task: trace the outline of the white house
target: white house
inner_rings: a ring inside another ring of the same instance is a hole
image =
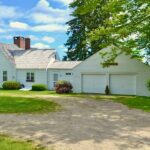
[[[31,87],[33,83],[34,84],[46,84],[49,90],[53,90],[55,83],[59,80],[67,80],[71,82],[73,86],[73,91],[77,93],[82,93],[80,92],[89,93],[105,93],[105,89],[107,85],[108,85],[112,94],[137,95],[150,96],[150,90],[149,92],[146,85],[148,80],[150,80],[150,67],[135,59],[132,59],[128,56],[122,54],[118,57],[116,61],[117,63],[107,68],[103,68],[100,64],[102,60],[99,54],[99,52],[90,57],[86,60],[82,62],[80,61],[60,61],[59,57],[57,53],[54,49],[36,49],[30,48],[30,39],[22,37],[14,37],[14,44],[4,44],[0,43],[0,87],[4,81],[10,80],[14,80],[19,82],[27,87]],[[103,51],[108,51],[112,48],[110,47],[103,49]]]

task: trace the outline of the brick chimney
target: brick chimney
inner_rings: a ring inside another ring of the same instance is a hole
[[[30,42],[30,38],[25,38],[25,49],[27,50],[31,48],[30,46],[31,40]]]
[[[25,49],[25,38],[23,37],[14,37],[14,44],[15,44],[19,47]]]
[[[30,49],[30,38],[26,38],[19,36],[18,37],[14,37],[14,44],[15,44],[19,47],[26,50]]]

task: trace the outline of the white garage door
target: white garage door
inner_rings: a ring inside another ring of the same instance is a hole
[[[82,78],[82,91],[85,93],[105,93],[106,83],[106,76],[104,75],[83,75]]]
[[[136,76],[134,75],[111,75],[110,78],[110,86],[111,94],[120,94],[131,95],[135,95],[136,93]]]

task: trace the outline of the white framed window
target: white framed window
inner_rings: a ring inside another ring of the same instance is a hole
[[[7,71],[3,71],[3,81],[7,81],[8,79],[7,75]]]
[[[58,76],[59,77],[58,73],[54,73],[53,76],[53,86],[54,88],[58,80]]]
[[[68,76],[73,74],[69,72],[68,72],[65,74]]]
[[[33,72],[27,72],[26,75],[26,81],[29,82],[34,82],[35,80],[35,76]]]

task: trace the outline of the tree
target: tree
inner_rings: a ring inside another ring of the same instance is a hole
[[[82,1],[83,0],[76,0],[69,6],[75,11],[72,14],[73,19],[66,23],[70,26],[69,27],[67,34],[69,35],[69,37],[65,45],[68,49],[67,54],[67,59],[70,60],[82,60],[86,58],[87,57],[86,38],[86,33],[85,35],[86,29],[86,23],[85,25],[84,20],[85,16],[83,15],[77,14],[75,10],[76,10],[77,7],[79,7],[84,4]]]
[[[147,63],[149,61],[150,47],[150,1],[148,0],[81,0],[76,0],[70,7],[74,8],[73,14],[74,20],[69,26],[71,27],[70,30],[71,35],[66,45],[69,46],[68,51],[73,53],[73,55],[79,55],[80,53],[82,59],[100,50],[101,49],[110,45],[115,45],[117,48],[112,49],[111,53],[104,53],[101,55],[105,58],[104,64],[107,64],[107,62],[114,62],[116,57],[122,53],[130,54],[135,57],[142,59],[142,55]],[[86,55],[83,55],[83,51],[84,51]],[[75,60],[79,58],[76,56]],[[78,35],[73,32],[77,33],[78,30]]]
[[[103,13],[99,14],[98,11],[102,9],[101,8],[102,4],[107,2],[107,0],[99,0],[100,2],[100,3],[93,12],[90,12],[90,11],[84,14],[84,13],[79,12],[79,9],[83,8],[86,3],[86,1],[82,0],[76,0],[69,6],[74,9],[72,16],[73,18],[68,22],[66,23],[70,26],[69,27],[67,34],[69,35],[69,37],[65,45],[66,45],[68,49],[67,54],[67,59],[70,60],[84,60],[93,54],[100,50],[99,44],[104,42],[105,38],[105,37],[100,38],[98,41],[92,41],[90,42],[88,37],[89,32],[93,29],[96,29],[100,24],[104,24],[103,23],[104,18],[108,17],[108,13]]]
[[[101,9],[109,14],[109,17],[105,18],[104,24],[100,24],[97,29],[92,29],[89,33],[89,40],[90,42],[97,41],[101,38],[101,36],[105,37],[107,39],[103,42],[105,43],[100,43],[99,47],[102,48],[111,45],[115,45],[117,48],[112,49],[111,53],[103,53],[102,55],[105,59],[104,64],[111,63],[109,62],[114,62],[116,57],[120,54],[122,53],[131,54],[133,58],[134,57],[143,58],[140,56],[143,56],[147,63],[149,61],[150,47],[150,1],[148,0],[111,0],[104,4]],[[88,0],[83,7],[84,8],[79,8],[78,12],[82,14],[88,14],[89,12],[93,12],[94,9],[97,9],[97,7],[100,3],[96,0]],[[102,13],[100,9],[98,13]]]

